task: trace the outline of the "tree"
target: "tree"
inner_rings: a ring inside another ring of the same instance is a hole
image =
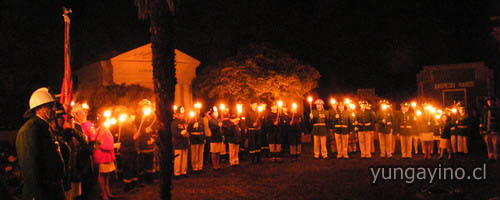
[[[175,58],[174,48],[175,34],[175,11],[174,0],[135,0],[135,4],[138,9],[139,18],[144,19],[149,18],[150,24],[152,55],[154,90],[157,95],[156,113],[159,120],[159,131],[161,158],[160,165],[161,171],[160,176],[161,182],[160,195],[161,199],[171,199],[171,175],[173,171],[173,160],[172,137],[170,130],[170,126],[172,119],[172,109],[170,109],[173,104],[176,83],[174,58]]]
[[[194,81],[194,90],[197,96],[207,96],[213,99],[229,97],[231,101],[242,99],[246,99],[259,98],[263,99],[290,98],[297,98],[301,99],[307,93],[318,86],[318,82],[320,75],[316,69],[293,58],[288,54],[277,49],[268,44],[261,44],[257,45],[250,45],[247,47],[239,50],[236,56],[228,58],[218,65],[205,68],[200,73]]]

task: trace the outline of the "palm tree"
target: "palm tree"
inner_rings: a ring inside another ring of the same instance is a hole
[[[156,113],[158,117],[160,125],[159,131],[160,143],[160,165],[161,171],[160,176],[161,182],[160,195],[161,199],[171,199],[171,176],[173,169],[173,162],[172,135],[170,131],[170,126],[172,118],[172,109],[170,109],[173,104],[176,83],[174,57],[175,59],[174,47],[175,11],[174,0],[135,0],[135,4],[138,9],[139,18],[144,20],[149,18],[150,24],[151,40],[154,90],[157,95]]]

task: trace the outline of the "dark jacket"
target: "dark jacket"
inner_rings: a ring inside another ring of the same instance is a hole
[[[187,149],[189,144],[189,143],[187,132],[185,136],[180,133],[184,130],[185,130],[184,126],[185,122],[183,120],[179,119],[175,119],[172,121],[171,128],[172,137],[173,147],[175,149]]]
[[[198,117],[195,121],[193,118],[193,120],[189,122],[188,128],[187,130],[189,134],[190,145],[191,144],[204,144],[205,137],[204,132],[204,126],[203,119],[200,117]],[[194,125],[196,122],[198,123],[198,127],[196,128],[195,129]]]
[[[374,129],[373,130],[375,119],[375,114],[370,110],[368,110],[362,111],[361,110],[356,113],[356,119],[358,130],[359,131],[373,131]]]
[[[208,123],[209,125],[210,130],[212,134],[210,138],[210,142],[214,143],[218,143],[222,142],[222,138],[221,127],[218,125],[221,121],[218,119],[211,118]]]
[[[480,127],[481,131],[488,133],[494,132],[495,133],[499,133],[500,131],[500,126],[499,122],[500,118],[500,111],[498,108],[494,107],[486,107],[482,112],[480,122]]]
[[[222,131],[223,129],[223,134],[227,140],[228,143],[238,144],[241,142],[242,138],[242,130],[239,126],[235,125],[229,120],[224,120],[223,122],[223,126]]]
[[[62,184],[62,179],[64,175],[64,163],[58,146],[55,142],[54,136],[50,133],[48,123],[36,116],[32,116],[21,128],[18,133],[16,140],[16,148],[20,166],[23,174],[24,185],[23,188],[23,199],[44,199],[49,196],[53,196],[55,194],[47,194],[48,191],[55,191],[49,187],[57,186],[58,185],[53,183],[58,183]]]
[[[416,121],[417,119],[413,111],[408,111],[404,113],[401,111],[399,111],[394,113],[394,132],[403,136],[409,136],[418,133],[416,130],[417,129],[416,125]]]
[[[383,110],[379,110],[376,114],[376,122],[375,126],[378,133],[382,133],[386,134],[391,133],[391,131],[393,127],[393,115],[392,111],[388,110],[384,111]]]

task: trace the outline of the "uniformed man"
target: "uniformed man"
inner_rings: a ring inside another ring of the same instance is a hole
[[[371,110],[367,110],[368,102],[364,101],[362,101],[358,104],[360,105],[360,109],[356,114],[356,120],[353,125],[356,125],[358,129],[359,142],[361,153],[361,158],[371,158],[372,149],[371,148],[371,144],[373,132],[373,128],[375,117],[372,111]]]
[[[337,108],[338,104],[333,98],[331,99],[330,100],[330,108],[328,111],[329,119],[327,123],[328,129],[329,129],[329,133],[330,141],[329,139],[330,145],[330,151],[332,154],[337,153],[337,157],[341,156],[343,154],[340,152],[338,152],[337,146],[336,142],[337,143],[335,135],[336,131],[336,125],[338,120],[338,116],[337,118],[338,112]]]
[[[187,124],[184,118],[184,108],[180,107],[176,113],[174,113],[174,117],[171,126],[172,140],[174,152],[174,177],[187,176],[187,166],[188,152],[189,142],[187,130]]]
[[[335,116],[332,116],[336,118],[335,131],[335,140],[337,143],[336,147],[337,149],[337,158],[339,159],[343,158],[347,159],[349,158],[348,154],[349,136],[349,135],[351,131],[352,117],[351,118],[352,113],[347,110],[343,102],[338,103],[338,112],[336,112]]]
[[[55,108],[55,98],[49,92],[47,88],[41,88],[32,93],[29,104],[30,108],[23,116],[31,118],[22,126],[17,135],[16,142],[16,148],[20,166],[22,171],[24,184],[22,193],[22,199],[26,200],[39,199],[64,200],[65,196],[62,183],[62,179],[64,174],[64,164],[59,147],[49,129],[49,121],[54,120]]]
[[[415,130],[416,126],[415,121],[416,123],[416,118],[413,112],[409,110],[409,105],[408,103],[404,103],[402,104],[401,105],[401,112],[398,113],[395,117],[397,124],[395,124],[395,132],[399,134],[400,135],[401,147],[401,151],[402,157],[403,159],[412,157],[412,136],[414,136],[416,132]]]
[[[326,138],[329,132],[326,123],[328,120],[328,111],[324,110],[323,104],[324,106],[324,104],[323,100],[319,99],[315,100],[316,110],[313,110],[310,114],[310,119],[312,120],[313,124],[313,128],[311,132],[313,136],[314,148],[314,158],[319,158],[320,154],[320,150],[321,150],[321,154],[323,158],[324,159],[328,158],[328,154],[326,146]]]
[[[246,113],[246,118],[244,121],[246,124],[248,139],[248,145],[250,158],[252,163],[259,163],[260,161],[260,157],[262,141],[262,136],[261,132],[262,122],[260,118],[261,117],[259,112],[258,111],[258,103],[254,100],[250,105],[251,109],[247,112]]]
[[[493,98],[488,98],[486,104],[481,114],[480,132],[485,142],[487,150],[488,155],[488,159],[493,160],[498,160],[497,143],[497,139],[500,132],[500,128],[498,120],[500,119],[500,111],[498,107],[493,103]]]
[[[297,161],[298,159],[298,152],[299,144],[301,144],[301,136],[303,128],[302,125],[302,118],[296,113],[296,109],[292,109],[292,116],[289,123],[290,127],[290,131],[288,133],[288,142],[290,146],[290,152],[291,160],[293,161]]]
[[[393,116],[388,101],[383,100],[379,103],[380,107],[376,114],[376,122],[375,127],[378,134],[379,139],[380,157],[385,158],[385,157],[390,158],[392,158],[392,130]]]
[[[348,143],[348,153],[353,153],[357,152],[357,145],[359,141],[358,138],[358,132],[355,128],[352,123],[356,121],[356,106],[353,104],[348,105],[350,106],[346,106],[344,103],[344,107],[347,107],[347,113],[349,117],[349,121],[348,128],[349,132]]]
[[[240,144],[242,140],[242,129],[240,125],[240,118],[235,115],[237,114],[232,114],[231,118],[227,118],[223,120],[223,124],[222,128],[224,136],[227,138],[229,145],[229,160],[230,166],[239,166],[239,154]]]
[[[458,109],[458,114],[456,119],[457,139],[457,151],[461,153],[468,154],[468,137],[470,137],[470,130],[472,125],[470,116],[466,113],[464,106],[459,106]]]
[[[194,112],[194,116],[190,114],[190,118],[188,122],[188,131],[190,144],[191,156],[191,164],[193,173],[197,174],[202,172],[203,168],[203,156],[205,140],[204,127],[203,119],[199,116],[198,112]]]
[[[85,103],[81,104],[77,103],[72,107],[71,111],[73,119],[73,124],[75,129],[77,133],[80,133],[82,139],[82,148],[81,153],[77,159],[78,163],[77,166],[79,166],[77,170],[81,175],[81,196],[77,199],[89,199],[91,194],[93,193],[94,187],[97,183],[96,176],[97,178],[97,170],[94,170],[92,159],[94,149],[95,141],[97,134],[94,127],[93,123],[87,119],[89,110],[89,106]]]
[[[211,134],[209,138],[210,142],[210,151],[212,155],[212,165],[214,170],[218,170],[221,168],[220,163],[220,154],[222,151],[223,146],[222,129],[221,131],[222,125],[222,121],[219,117],[219,113],[218,113],[217,109],[213,110],[207,114],[208,121],[208,125],[210,129]]]
[[[438,128],[436,122],[435,115],[432,113],[430,105],[426,105],[424,104],[423,106],[424,110],[417,110],[417,124],[419,132],[419,136],[422,143],[422,148],[424,155],[424,159],[430,159],[432,158],[431,151],[432,145],[434,133],[434,131]]]
[[[139,172],[146,181],[147,183],[151,183],[154,176],[155,171],[154,166],[154,150],[155,140],[158,128],[157,118],[154,112],[154,106],[148,99],[144,99],[139,102],[139,111],[137,116],[141,116],[136,119],[136,124],[139,124],[137,132],[134,136],[134,139],[138,141],[139,156],[139,160],[140,166]]]
[[[122,171],[122,180],[124,184],[124,191],[127,192],[133,189],[136,185],[138,181],[138,174],[139,176],[137,158],[138,154],[136,146],[136,141],[133,136],[137,132],[137,128],[133,122],[135,121],[135,115],[127,116],[129,117],[120,122],[121,129],[119,138],[120,148],[120,156]]]
[[[279,123],[278,108],[276,105],[272,105],[270,114],[268,115],[266,119],[266,124],[267,122],[269,128],[268,132],[268,136],[267,140],[269,144],[270,154],[272,161],[279,161],[280,157],[281,149],[281,137],[280,132],[281,134]]]

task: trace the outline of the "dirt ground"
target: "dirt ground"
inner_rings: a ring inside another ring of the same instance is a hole
[[[303,152],[299,162],[291,162],[286,156],[281,164],[267,160],[260,164],[252,164],[248,161],[243,160],[240,167],[233,167],[225,166],[221,171],[213,171],[209,164],[205,164],[203,173],[198,175],[190,175],[186,178],[173,180],[172,199],[419,199],[422,190],[432,185],[437,189],[430,193],[424,193],[428,199],[489,199],[500,196],[500,162],[488,162],[485,158],[484,147],[480,141],[475,141],[472,155],[464,155],[456,156],[452,161],[436,160],[424,160],[421,154],[416,156],[411,160],[402,160],[398,154],[393,159],[384,159],[375,154],[373,159],[361,160],[358,154],[351,155],[351,160],[340,160],[333,158],[313,160],[311,143],[304,145]],[[464,167],[470,176],[473,168],[480,167],[486,169],[486,180],[434,180],[433,184],[429,184],[430,178],[423,180],[416,180],[412,183],[405,183],[405,180],[377,181],[374,185],[370,167],[431,167],[436,168],[443,167]],[[118,183],[113,184],[113,192],[121,195],[123,199],[159,199],[159,181],[152,184],[147,184],[142,188],[135,189],[126,193],[122,193],[122,185]],[[453,194],[437,192],[438,188],[452,188]]]

